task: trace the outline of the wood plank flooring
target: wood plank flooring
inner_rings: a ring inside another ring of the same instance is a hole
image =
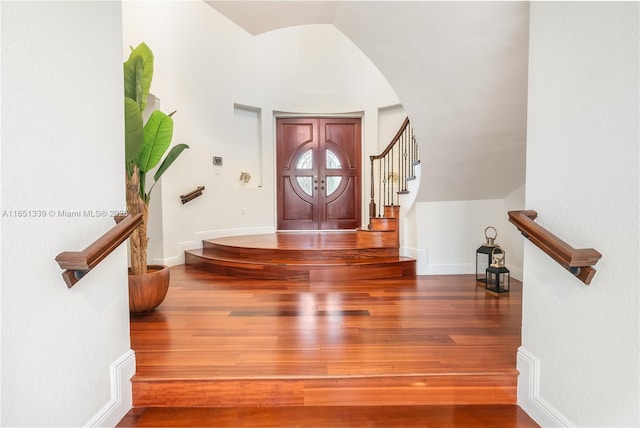
[[[131,319],[131,342],[136,354],[137,372],[133,379],[133,408],[118,426],[315,427],[533,427],[538,426],[515,404],[517,372],[514,364],[520,339],[522,284],[513,280],[509,295],[496,297],[476,286],[474,275],[448,276],[415,276],[415,260],[398,258],[398,248],[363,248],[353,233],[280,233],[272,235],[224,238],[205,243],[199,254],[185,254],[195,265],[171,268],[172,281],[166,300],[155,312]],[[200,256],[213,256],[215,261],[201,260]]]
[[[494,297],[475,285],[474,275],[446,276],[413,276],[387,279],[315,281],[311,280],[261,280],[215,275],[185,265],[171,268],[172,281],[166,300],[154,313],[131,318],[131,342],[136,354],[137,372],[133,379],[134,407],[117,426],[304,427],[534,427],[538,426],[517,406],[515,357],[520,338],[522,284],[513,280],[508,296]]]
[[[521,304],[521,284],[513,280],[509,296],[494,297],[475,285],[474,276],[417,276],[389,279],[321,282],[286,280],[255,280],[212,275],[187,266],[171,268],[172,283],[165,301],[154,313],[131,319],[131,339],[137,362],[137,372],[134,378],[134,406],[302,406],[476,404],[514,404],[516,399],[516,352],[520,342]]]

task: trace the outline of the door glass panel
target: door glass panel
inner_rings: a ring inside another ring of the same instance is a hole
[[[330,149],[326,149],[326,168],[329,169],[342,169],[342,167],[340,161],[334,152],[333,153]]]
[[[312,149],[310,149],[302,155],[299,159],[296,166],[296,169],[306,170],[307,169],[312,169],[313,154]]]
[[[312,191],[312,177],[310,176],[297,176],[296,179],[300,187],[307,195],[312,196],[313,196]]]
[[[327,176],[327,191],[326,195],[328,196],[335,192],[339,186],[341,182],[342,178],[341,176]]]

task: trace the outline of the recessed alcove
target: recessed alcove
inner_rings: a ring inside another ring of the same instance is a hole
[[[260,108],[238,104],[234,104],[234,163],[232,167],[234,168],[234,187],[244,187],[255,188],[262,187],[262,112]],[[240,176],[244,172],[248,173],[251,177],[249,181],[244,183],[240,180]]]

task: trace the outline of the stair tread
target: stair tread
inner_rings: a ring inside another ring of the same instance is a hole
[[[202,249],[188,250],[185,253],[211,260],[244,264],[292,265],[309,266],[337,266],[360,265],[381,264],[405,262],[413,262],[414,259],[403,256],[369,257],[342,259],[305,260],[305,259],[294,260],[282,259],[260,260],[250,260],[238,258],[226,257],[208,253],[207,248]]]
[[[185,251],[185,264],[220,275],[261,279],[291,279],[329,281],[341,281],[347,279],[365,279],[402,277],[416,274],[416,260],[399,255],[399,248],[396,231],[392,232],[362,233],[358,231],[350,231],[346,233],[283,233],[227,237],[203,241],[203,248]]]

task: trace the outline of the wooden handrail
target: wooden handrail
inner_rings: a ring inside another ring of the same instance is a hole
[[[123,242],[124,242],[139,225],[142,221],[142,213],[136,214],[130,214],[123,218],[116,218],[116,225],[82,251],[78,252],[61,252],[55,259],[61,268],[66,270],[62,274],[64,281],[69,289],[105,258]]]
[[[371,161],[384,158],[392,149],[397,142],[400,138],[406,129],[410,122],[408,116],[401,126],[396,134],[391,141],[383,151],[383,152],[378,155],[371,155],[370,158]]]
[[[595,265],[603,255],[593,248],[583,249],[575,249],[538,224],[533,221],[537,218],[537,212],[532,210],[508,211],[509,221],[515,225],[525,238],[529,240],[562,266],[586,284],[589,285],[595,275],[596,271],[591,265]]]
[[[205,186],[200,186],[198,187],[192,191],[182,195],[180,195],[181,200],[182,204],[184,204],[202,195],[202,193],[205,188]]]

